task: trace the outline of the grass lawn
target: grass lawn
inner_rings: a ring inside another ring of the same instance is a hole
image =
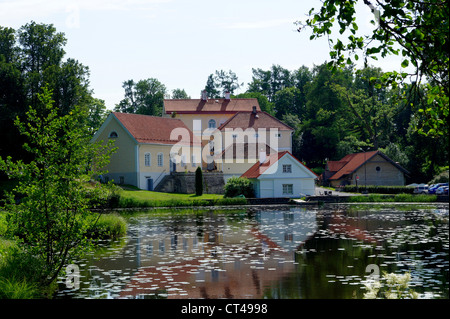
[[[240,205],[247,204],[246,198],[226,198],[221,194],[204,194],[200,196],[193,194],[164,193],[151,191],[141,190],[131,186],[123,186],[118,194],[119,196],[118,202],[116,207],[126,207],[130,208],[135,207],[169,207],[192,206]]]
[[[220,194],[204,194],[200,196],[196,196],[195,194],[188,194],[168,193],[164,193],[151,191],[141,190],[134,190],[128,189],[123,189],[120,193],[121,197],[140,201],[151,200],[151,201],[158,200],[164,201],[169,200],[189,200],[220,199],[224,196]]]

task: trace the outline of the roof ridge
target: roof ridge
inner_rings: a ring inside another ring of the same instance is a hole
[[[277,162],[287,154],[288,154],[294,159],[302,166],[306,168],[309,171],[315,176],[317,177],[317,174],[315,173],[309,168],[305,165],[290,152],[286,150],[282,151],[280,151],[269,155],[264,163],[260,163],[258,162],[253,165],[245,172],[240,177],[257,178],[263,174],[267,169]],[[257,174],[253,175],[252,174],[254,170],[259,169],[259,167],[263,166],[263,164],[265,168],[263,172],[259,170]],[[276,161],[271,161],[272,157]]]
[[[218,130],[222,130],[227,125],[235,118],[242,114],[253,114],[253,111],[238,111],[231,117],[221,125],[218,128]],[[276,121],[283,126],[289,129],[290,130],[294,130],[293,128],[286,124],[282,121],[273,116],[268,113],[264,111],[259,111],[255,114],[257,115],[258,113],[262,113],[269,117],[271,119]]]
[[[171,120],[182,121],[182,120],[178,118],[166,117],[158,116],[154,115],[140,114],[134,113],[116,112],[112,112],[114,115],[118,114],[128,116],[141,116],[155,118],[160,119],[162,118],[166,120]]]

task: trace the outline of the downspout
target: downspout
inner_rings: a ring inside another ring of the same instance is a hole
[[[139,189],[141,188],[140,185],[140,172],[139,155],[139,145],[138,143],[135,147],[135,149],[136,155],[135,153],[136,158],[135,162],[136,168],[137,182],[136,185]]]

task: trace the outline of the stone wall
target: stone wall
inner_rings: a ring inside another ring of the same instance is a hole
[[[155,191],[171,193],[180,193],[191,194],[195,193],[195,173],[173,173],[173,172],[169,175],[165,176],[155,189]],[[204,172],[203,177],[204,193],[209,194],[224,194],[224,184],[225,186],[223,175],[222,173],[216,173]]]

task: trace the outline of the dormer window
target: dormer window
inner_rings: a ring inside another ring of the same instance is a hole
[[[215,129],[216,127],[216,121],[214,119],[210,119],[208,122],[208,128],[211,129]]]
[[[112,131],[109,135],[109,138],[118,138],[118,135],[116,131]]]

